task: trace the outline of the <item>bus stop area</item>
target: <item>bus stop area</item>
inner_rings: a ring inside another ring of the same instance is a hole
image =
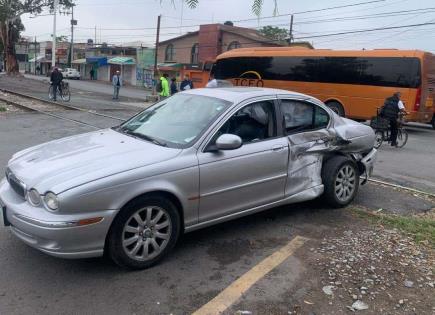
[[[429,125],[411,123],[405,126],[409,136],[408,142],[404,148],[391,147],[384,143],[379,150],[372,181],[361,188],[358,196],[351,205],[343,209],[327,209],[320,201],[316,201],[277,208],[187,234],[178,243],[173,254],[160,264],[150,269],[132,272],[123,271],[105,258],[74,260],[66,260],[50,257],[32,249],[13,237],[8,229],[0,226],[0,284],[0,314],[42,313],[61,314],[94,313],[119,314],[216,314],[304,314],[431,314],[435,312],[435,174],[433,158],[435,154],[435,130]],[[121,123],[108,117],[91,115],[85,111],[60,111],[55,113],[69,119],[69,121],[16,108],[4,101],[0,101],[0,171],[4,173],[6,165],[12,154],[27,147],[63,137],[91,131],[86,124],[95,124],[103,129]],[[126,119],[149,105],[142,99],[121,90],[119,102],[112,102],[109,90],[88,91],[94,87],[77,86],[71,89],[71,105]],[[46,99],[47,84],[38,80],[0,76],[0,88]],[[8,97],[3,91],[1,98]]]

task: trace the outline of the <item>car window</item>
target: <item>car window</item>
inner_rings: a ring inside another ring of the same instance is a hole
[[[262,101],[247,105],[235,113],[220,129],[215,138],[222,134],[231,134],[238,135],[242,140],[244,144],[265,140],[276,136],[276,127],[274,105],[273,101]]]
[[[327,127],[329,120],[329,116],[327,112],[320,107],[313,104],[295,100],[282,100],[280,105],[281,111],[283,115],[283,122],[284,128],[287,134],[291,134],[301,132],[313,130]]]

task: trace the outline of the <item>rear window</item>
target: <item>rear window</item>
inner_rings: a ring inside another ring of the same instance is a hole
[[[274,80],[314,82],[369,85],[395,87],[419,87],[421,80],[420,61],[418,58],[386,57],[237,57],[218,60],[215,69],[215,77],[218,79],[229,79],[238,78]]]

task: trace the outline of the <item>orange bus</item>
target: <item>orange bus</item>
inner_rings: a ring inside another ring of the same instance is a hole
[[[218,56],[213,71],[216,79],[231,80],[235,86],[262,86],[295,91],[311,95],[320,99],[340,115],[363,120],[369,119],[376,115],[376,109],[383,105],[385,98],[391,96],[395,91],[400,91],[408,113],[407,120],[416,122],[431,123],[435,129],[434,109],[435,87],[435,56],[427,52],[416,50],[376,50],[344,51],[321,49],[309,49],[290,47],[277,47],[263,48],[259,47],[237,49],[226,52]]]

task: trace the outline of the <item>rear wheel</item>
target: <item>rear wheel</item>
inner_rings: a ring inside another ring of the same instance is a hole
[[[408,135],[407,131],[403,128],[402,128],[398,130],[397,141],[396,139],[397,145],[397,147],[400,148],[404,147],[406,144],[408,139]]]
[[[155,264],[171,251],[175,244],[180,233],[180,216],[174,204],[168,200],[158,196],[152,196],[150,197],[142,198],[132,204],[122,211],[115,219],[109,232],[107,247],[108,253],[114,262],[123,267],[133,269],[142,269],[150,267]]]
[[[383,132],[381,131],[376,131],[375,134],[375,139],[374,148],[378,149],[382,144],[382,143],[384,140]]]
[[[62,89],[62,93],[61,96],[63,101],[68,102],[69,102],[71,97],[69,87],[65,87],[67,88]]]
[[[324,190],[323,199],[331,206],[337,208],[346,206],[352,202],[356,195],[359,187],[359,171],[357,165],[352,159],[342,156],[335,156],[325,162],[322,168],[322,179],[324,186]]]
[[[332,101],[325,104],[338,115],[342,117],[346,116],[345,115],[345,112],[343,107],[341,103],[334,101]]]

